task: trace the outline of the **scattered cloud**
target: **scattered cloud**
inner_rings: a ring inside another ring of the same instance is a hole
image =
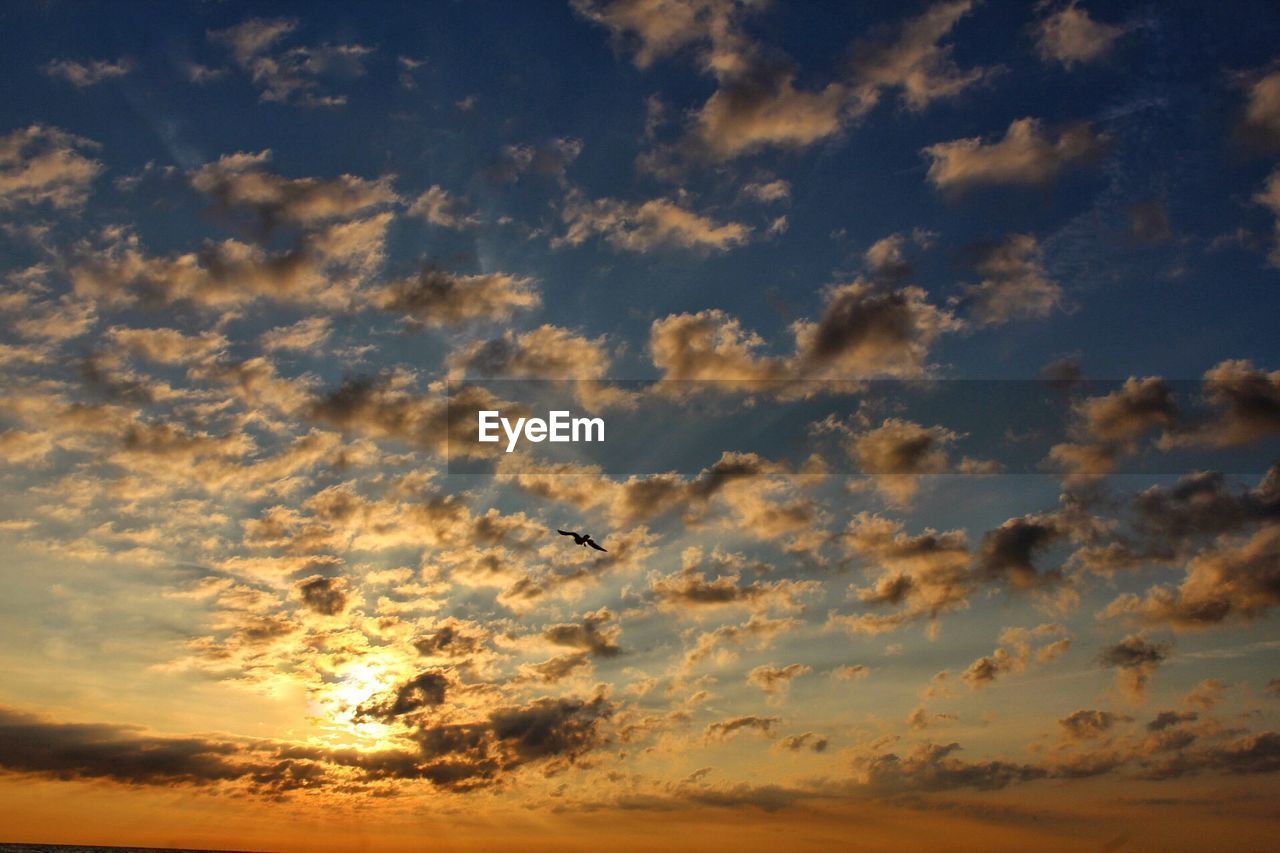
[[[933,144],[922,151],[930,160],[926,179],[938,190],[959,192],[983,185],[1043,185],[1053,182],[1069,167],[1088,163],[1101,155],[1108,140],[1106,133],[1094,131],[1087,123],[1069,126],[1056,133],[1044,131],[1039,118],[1020,118],[1011,123],[1002,139],[988,143],[978,136]]]

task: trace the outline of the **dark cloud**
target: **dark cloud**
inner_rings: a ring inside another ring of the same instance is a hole
[[[238,779],[250,771],[241,760],[246,752],[245,747],[234,742],[190,737],[163,737],[146,734],[141,727],[106,724],[48,723],[35,716],[8,709],[0,709],[0,765],[11,772],[34,773],[62,779],[102,778],[135,785],[207,784]]]
[[[1060,569],[1041,571],[1034,564],[1033,559],[1062,537],[1065,532],[1054,518],[1040,516],[1028,516],[1008,520],[1000,527],[985,534],[975,557],[976,570],[984,578],[1003,581],[1016,589],[1034,588],[1058,580],[1062,574]]]
[[[1050,451],[1050,459],[1072,474],[1097,475],[1109,473],[1120,456],[1133,453],[1144,436],[1156,429],[1171,430],[1177,427],[1179,412],[1173,387],[1159,376],[1139,379],[1130,377],[1117,391],[1077,401],[1073,404],[1073,420],[1069,432],[1075,443],[1056,444]]]
[[[392,694],[374,702],[361,705],[356,712],[358,718],[372,718],[387,721],[428,708],[443,704],[451,683],[449,677],[442,670],[428,670],[397,687]]]
[[[521,665],[521,671],[541,682],[550,684],[559,682],[581,669],[590,668],[590,652],[578,652],[554,657],[539,663]]]
[[[412,325],[423,327],[449,327],[477,321],[498,321],[510,319],[515,312],[539,307],[541,298],[533,279],[500,272],[470,275],[451,272],[429,264],[423,266],[417,275],[399,279],[372,289],[369,300],[381,310],[398,315]]]
[[[867,783],[872,789],[885,794],[915,791],[940,791],[970,788],[981,790],[997,790],[1014,783],[1044,778],[1049,772],[1041,767],[998,760],[966,762],[952,755],[961,748],[956,742],[944,745],[925,743],[917,746],[904,757],[893,753],[873,755],[860,759],[857,763],[865,774]]]
[[[508,766],[544,759],[572,762],[587,752],[598,747],[602,743],[601,721],[612,715],[615,706],[601,695],[590,700],[570,699],[540,699],[521,707],[501,709],[490,714],[491,731],[498,744],[503,748]]]
[[[1130,718],[1107,711],[1091,710],[1079,710],[1058,721],[1069,738],[1076,740],[1096,738],[1110,730],[1117,722],[1130,720]]]
[[[738,392],[769,387],[777,393],[812,393],[812,387],[774,384],[781,379],[820,381],[833,390],[850,387],[854,380],[881,377],[913,377],[927,373],[929,350],[941,334],[958,330],[962,324],[951,313],[930,303],[926,291],[914,286],[890,291],[860,279],[825,289],[825,309],[817,321],[799,321],[791,325],[795,351],[787,356],[767,356],[759,352],[765,342],[758,336],[744,329],[736,318],[717,310],[667,316],[652,323],[649,343],[654,363],[668,380],[723,382],[725,390]]]
[[[825,752],[829,745],[829,739],[812,732],[806,732],[799,734],[786,736],[778,740],[775,745],[777,749],[795,752],[805,749],[820,753]]]
[[[544,630],[543,637],[555,645],[584,650],[597,657],[617,657],[622,651],[616,641],[620,630],[615,626],[604,628],[615,616],[607,608],[595,612],[586,614],[580,623],[552,625]]]
[[[304,406],[303,415],[309,419],[347,431],[361,433],[374,438],[396,439],[441,454],[448,452],[459,458],[472,454],[491,453],[496,445],[481,444],[476,439],[475,411],[482,408],[499,409],[500,405],[486,390],[472,386],[453,388],[447,397],[438,389],[425,395],[414,394],[409,387],[411,378],[398,374],[385,374],[378,376],[360,376],[349,378],[336,388],[315,396]]]
[[[1229,360],[1219,364],[1205,373],[1202,385],[1203,398],[1214,411],[1210,415],[1185,425],[1177,432],[1166,437],[1163,443],[1167,446],[1189,446],[1232,447],[1246,445],[1280,433],[1280,371],[1269,372],[1255,367],[1247,360]]]
[[[332,219],[346,219],[399,200],[387,179],[369,180],[346,174],[330,179],[281,177],[266,170],[272,152],[263,151],[256,154],[240,153],[225,156],[198,169],[191,174],[191,186],[212,199],[219,208],[228,211],[246,209],[255,215],[262,233],[268,235],[284,223],[312,223]]]
[[[336,615],[345,610],[349,599],[344,579],[318,576],[313,576],[298,583],[297,588],[303,602],[308,608],[319,614],[330,616]]]
[[[1167,643],[1152,643],[1140,634],[1134,634],[1126,637],[1118,643],[1104,647],[1099,654],[1097,660],[1101,666],[1116,669],[1119,686],[1136,699],[1141,699],[1154,672],[1169,656],[1171,646]]]
[[[423,636],[414,639],[413,646],[422,656],[448,658],[467,657],[481,650],[485,643],[484,633],[469,630],[460,623],[446,622]]]
[[[1197,553],[1188,563],[1184,582],[1177,587],[1159,586],[1151,588],[1144,597],[1126,593],[1118,598],[1104,611],[1107,616],[1134,616],[1144,621],[1181,627],[1208,627],[1231,619],[1248,620],[1258,618],[1280,604],[1280,524],[1270,523],[1242,541],[1215,544]]]
[[[1143,667],[1162,663],[1168,657],[1169,647],[1167,643],[1151,643],[1140,635],[1130,635],[1118,643],[1105,647],[1098,656],[1099,663],[1104,667],[1121,668]]]
[[[1244,736],[1229,742],[1179,751],[1171,758],[1161,761],[1147,761],[1139,777],[1154,780],[1167,780],[1212,770],[1225,775],[1247,775],[1280,772],[1280,733],[1264,732]]]
[[[791,664],[783,667],[764,665],[755,667],[748,673],[747,682],[759,688],[768,696],[775,697],[784,695],[793,680],[812,671],[811,667],[801,664]]]
[[[1146,725],[1147,731],[1158,732],[1180,725],[1183,723],[1197,720],[1199,716],[1197,712],[1161,711]]]
[[[780,721],[778,717],[762,717],[751,715],[746,715],[708,724],[705,730],[706,737],[710,739],[725,740],[744,730],[755,731],[765,736],[772,737],[775,728]]]

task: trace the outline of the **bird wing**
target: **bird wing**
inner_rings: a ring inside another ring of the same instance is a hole
[[[596,542],[589,538],[586,541],[589,546],[599,551],[607,553],[606,549],[601,546]]]
[[[576,537],[578,534],[568,531],[557,529],[557,532],[562,535]]]

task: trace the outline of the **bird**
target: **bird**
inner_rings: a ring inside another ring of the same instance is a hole
[[[575,532],[556,529],[559,534],[573,537],[575,544],[582,546],[589,546],[599,551],[607,553],[607,550],[600,545],[588,534],[580,534]]]

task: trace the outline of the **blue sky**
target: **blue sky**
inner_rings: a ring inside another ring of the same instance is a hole
[[[409,846],[428,829],[467,847],[642,845],[654,814],[688,823],[687,845],[767,846],[772,833],[803,825],[816,848],[875,818],[868,847],[965,837],[978,849],[1098,847],[1181,808],[1154,844],[1209,830],[1246,849],[1272,832],[1278,725],[1274,616],[1280,567],[1276,454],[1280,425],[1280,17],[1271,3],[797,3],[720,0],[425,4],[39,3],[0,10],[7,95],[0,104],[0,372],[0,534],[10,555],[0,613],[0,787],[14,796],[0,813],[28,839],[294,849]],[[613,446],[494,454],[467,444],[473,409],[526,401],[549,389],[610,423]],[[557,535],[556,528],[589,530],[610,550],[598,555]]]

